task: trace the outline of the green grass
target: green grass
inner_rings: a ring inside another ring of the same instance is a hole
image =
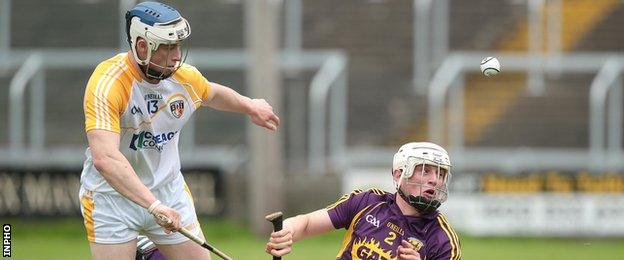
[[[624,255],[624,238],[612,239],[581,238],[571,239],[541,238],[482,238],[461,236],[463,253],[463,259],[467,260],[476,259],[529,259],[534,260],[545,259],[621,259]],[[12,219],[8,220],[12,225],[12,247],[13,259],[90,259],[90,254],[81,219],[73,219],[47,220],[30,220]],[[211,244],[231,255],[235,259],[272,259],[264,253],[265,237],[254,237],[244,226],[226,220],[206,219],[201,221],[203,229]],[[343,231],[337,231],[325,235],[305,240],[298,243],[293,247],[293,252],[283,259],[289,260],[320,259],[334,259],[342,239]],[[215,255],[212,259],[219,259]],[[1,222],[7,223],[6,219]]]
[[[27,220],[13,219],[7,220],[12,226],[12,259],[42,259],[51,260],[90,259],[89,248],[81,218],[73,219],[45,220]],[[272,259],[264,251],[266,242],[265,238],[253,236],[246,228],[231,221],[212,219],[203,219],[201,223],[205,234],[210,244],[225,252],[234,259]],[[311,254],[319,257],[316,259],[334,259],[342,237],[341,232],[334,232],[329,234],[309,239],[303,243],[295,245],[294,250],[287,259],[310,259]],[[214,260],[219,258],[213,255]],[[6,219],[1,222],[7,223]],[[268,227],[271,224],[267,222]]]
[[[463,236],[461,238],[463,259],[495,259],[518,260],[522,259],[541,260],[561,259],[572,260],[599,259],[603,260],[616,259],[622,259],[624,256],[624,238],[612,239],[586,238],[479,238]]]

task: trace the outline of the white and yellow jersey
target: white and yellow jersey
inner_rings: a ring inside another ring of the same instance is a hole
[[[180,176],[180,163],[178,145],[181,129],[195,110],[212,97],[212,87],[197,69],[190,65],[185,64],[171,77],[154,84],[142,80],[139,70],[131,62],[127,53],[121,53],[99,64],[93,73],[87,85],[84,98],[85,130],[99,129],[120,133],[120,150],[128,160],[142,182],[151,190],[156,189]],[[109,185],[94,166],[89,148],[87,148],[84,166],[81,177],[81,183],[84,188],[91,191],[117,193],[114,189]]]

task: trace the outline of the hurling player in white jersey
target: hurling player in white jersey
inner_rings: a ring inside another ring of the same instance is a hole
[[[246,114],[254,124],[275,131],[279,124],[279,119],[265,100],[248,98],[227,87],[209,81],[194,67],[184,63],[183,42],[191,33],[190,25],[176,9],[161,3],[153,2],[141,2],[126,13],[126,26],[130,50],[104,61],[97,66],[86,87],[84,100],[85,128],[89,146],[86,153],[80,188],[81,209],[93,259],[134,259],[139,233],[146,235],[168,259],[210,259],[209,252],[177,232],[182,226],[203,238],[189,190],[181,174],[178,147],[179,133],[194,111],[203,105],[220,110]]]

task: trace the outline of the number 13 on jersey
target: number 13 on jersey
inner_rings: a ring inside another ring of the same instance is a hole
[[[148,100],[147,103],[147,107],[148,113],[152,114],[158,111],[158,100]]]

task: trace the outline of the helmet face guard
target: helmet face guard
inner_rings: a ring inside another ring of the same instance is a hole
[[[161,45],[174,45],[175,48],[181,48],[182,42],[188,38],[191,33],[191,29],[187,20],[182,17],[178,11],[171,7],[161,3],[151,2],[144,2],[137,5],[126,13],[126,28],[128,40],[135,60],[141,67],[147,78],[160,80],[170,76],[185,62],[188,52],[188,47],[181,55],[181,60],[173,64],[169,64],[161,65],[151,62],[152,56]],[[139,37],[144,39],[147,43],[148,49],[145,59],[141,59],[138,54],[136,48]],[[165,60],[168,61],[171,54],[170,47]]]
[[[152,59],[157,51],[155,50],[150,50],[147,57],[144,61],[145,64],[140,63],[140,58],[137,62],[143,71],[146,77],[150,79],[160,80],[165,79],[169,77],[175,73],[182,65],[186,60],[190,47],[184,43],[180,42],[180,43],[168,45],[158,45],[162,48],[166,48],[166,54],[162,55],[163,51],[160,51],[161,58],[167,62],[165,64],[161,65],[153,62]],[[179,51],[173,49],[180,49],[181,54],[180,59],[171,64],[170,65],[169,61],[174,59],[171,58],[172,55],[178,55],[174,53]],[[139,57],[135,54],[135,60]]]
[[[437,209],[448,197],[448,184],[451,178],[451,166],[448,154],[444,149],[437,145],[430,143],[422,142],[424,143],[409,143],[401,147],[394,157],[393,164],[393,170],[399,170],[401,174],[395,184],[398,194],[407,202],[419,212],[423,214],[429,213]],[[435,182],[432,184],[425,180],[435,178]]]

